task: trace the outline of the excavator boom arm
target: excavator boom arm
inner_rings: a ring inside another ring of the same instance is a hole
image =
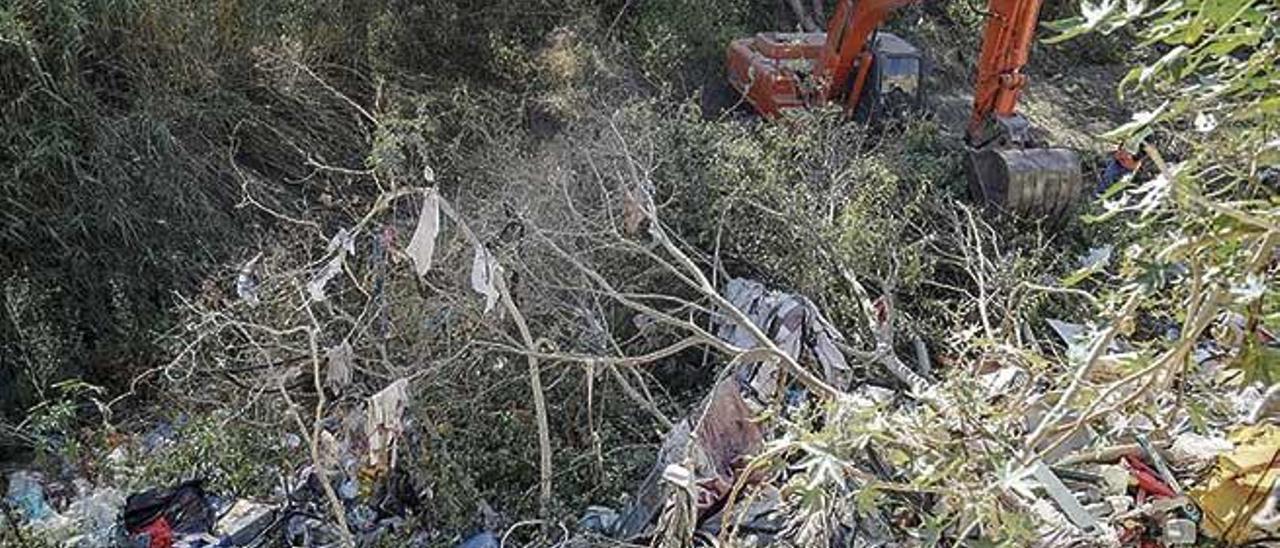
[[[982,142],[986,133],[985,127],[994,117],[1010,117],[1015,115],[1019,98],[1027,83],[1027,77],[1021,71],[1028,61],[1042,0],[989,0],[988,9],[974,90],[974,100],[967,133],[970,143],[976,146]]]
[[[985,126],[993,116],[1014,116],[1022,89],[1026,86],[1027,78],[1021,71],[1028,61],[1042,0],[988,0],[988,11],[975,82],[974,99],[967,132],[971,142],[977,142],[984,133]],[[866,71],[870,60],[867,45],[874,33],[894,10],[920,0],[839,0],[829,22],[824,46],[815,68],[821,100],[829,102],[848,92],[847,104],[854,105],[863,92]]]
[[[893,10],[919,0],[839,0],[828,24],[825,43],[815,69],[817,79],[820,83],[820,97],[824,102],[833,100],[844,93],[849,93],[848,104],[853,105],[861,95],[863,83],[870,59],[866,51],[869,40]],[[851,89],[850,80],[855,64],[858,68],[860,76]]]

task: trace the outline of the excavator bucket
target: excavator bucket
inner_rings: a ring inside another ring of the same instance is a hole
[[[970,189],[975,198],[1016,214],[1036,216],[1052,219],[1062,216],[1082,194],[1083,184],[1079,158],[1073,150],[1055,148],[1029,148],[1025,149],[983,149],[970,151]]]

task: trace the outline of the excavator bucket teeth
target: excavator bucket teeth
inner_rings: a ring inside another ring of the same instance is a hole
[[[996,149],[970,150],[970,190],[976,198],[1016,214],[1055,218],[1063,215],[1082,194],[1083,184],[1079,158],[1073,150],[1054,148],[1031,148],[1027,149]]]

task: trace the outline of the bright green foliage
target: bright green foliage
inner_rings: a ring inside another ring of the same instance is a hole
[[[124,484],[137,489],[168,485],[197,478],[206,480],[206,486],[214,492],[242,497],[267,497],[285,476],[299,465],[306,449],[291,448],[286,445],[287,426],[282,424],[279,428],[258,428],[231,420],[219,412],[194,418],[174,428],[173,439],[159,441],[156,447],[149,449],[135,447],[130,459],[124,463],[125,469],[115,471],[124,476]]]
[[[28,410],[26,419],[18,430],[20,435],[28,439],[35,450],[37,460],[50,464],[61,462],[76,462],[85,456],[83,442],[75,429],[79,409],[93,402],[102,395],[103,390],[99,387],[85,383],[76,378],[50,385],[44,401]]]
[[[1047,25],[1063,32],[1049,41],[1061,41],[1089,31],[1109,32],[1139,20],[1144,27],[1139,38],[1162,53],[1157,60],[1132,68],[1118,87],[1122,94],[1140,93],[1153,107],[1107,135],[1116,138],[1128,138],[1163,129],[1186,139],[1176,144],[1190,148],[1183,172],[1202,182],[1201,192],[1216,192],[1236,183],[1246,183],[1260,178],[1262,170],[1280,160],[1280,142],[1275,141],[1274,127],[1280,108],[1280,67],[1275,63],[1280,53],[1280,8],[1264,0],[1228,0],[1172,1],[1150,10],[1141,1],[1127,0],[1123,10],[1116,1],[1081,5],[1085,15]]]
[[[840,267],[871,280],[895,280],[900,291],[909,292],[933,269],[919,225],[931,222],[936,205],[960,182],[958,156],[938,136],[936,124],[928,120],[873,130],[861,124],[844,123],[837,111],[802,113],[794,124],[743,124],[731,121],[706,122],[695,118],[666,120],[660,124],[665,146],[654,177],[671,183],[672,200],[667,222],[701,248],[717,250],[729,268],[750,268],[762,277],[829,303],[829,311],[838,317],[857,311],[853,303],[832,303],[824,299],[842,299],[843,283],[834,273]]]
[[[1273,380],[1277,366],[1275,352],[1260,351],[1254,334],[1255,326],[1276,321],[1275,254],[1280,234],[1280,84],[1280,7],[1268,0],[1173,0],[1153,7],[1137,0],[1082,3],[1082,16],[1049,24],[1059,42],[1090,32],[1108,33],[1127,26],[1136,28],[1138,38],[1156,53],[1149,62],[1137,61],[1118,87],[1122,96],[1146,109],[1105,136],[1134,146],[1145,141],[1149,167],[1104,194],[1103,212],[1092,220],[1123,219],[1134,231],[1132,244],[1123,253],[1122,284],[1107,293],[1117,302],[1134,291],[1145,292],[1143,309],[1182,325],[1176,343],[1151,342],[1156,349],[1168,349],[1172,367],[1186,360],[1188,346],[1203,336],[1212,319],[1218,341],[1233,350],[1247,380]]]

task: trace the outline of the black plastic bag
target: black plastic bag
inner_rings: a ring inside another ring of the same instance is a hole
[[[126,530],[131,534],[135,534],[160,517],[165,518],[174,533],[180,535],[207,533],[211,531],[216,520],[215,512],[207,499],[202,485],[203,480],[189,480],[170,488],[159,488],[132,495],[127,498],[124,513],[124,523]]]

